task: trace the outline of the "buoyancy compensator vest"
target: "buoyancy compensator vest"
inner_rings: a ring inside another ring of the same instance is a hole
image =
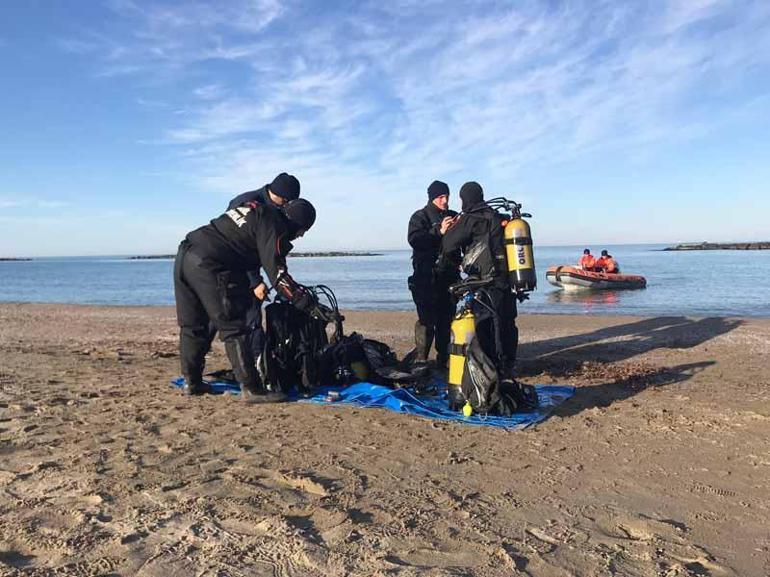
[[[326,328],[327,322],[312,317],[307,313],[286,302],[274,302],[266,307],[265,347],[261,357],[261,367],[264,379],[271,389],[286,392],[295,386],[300,393],[307,393],[321,383],[322,376],[319,366],[320,355],[328,343]]]

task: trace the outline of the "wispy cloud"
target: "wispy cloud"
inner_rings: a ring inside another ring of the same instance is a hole
[[[68,203],[62,201],[19,197],[20,198],[0,198],[0,209],[8,209],[31,208],[47,210],[59,209],[70,205]]]
[[[397,191],[439,177],[480,178],[493,183],[509,182],[523,166],[569,159],[604,149],[631,150],[658,142],[699,137],[720,121],[720,116],[748,104],[741,87],[770,64],[770,7],[762,1],[678,0],[643,2],[374,2],[343,10],[327,5],[310,6],[267,0],[184,4],[114,0],[110,5],[122,18],[115,30],[96,30],[82,41],[63,44],[72,52],[84,52],[96,38],[104,42],[100,69],[107,75],[129,74],[190,85],[173,106],[184,114],[170,114],[161,132],[167,143],[178,147],[186,170],[200,186],[236,191],[279,170],[291,170],[318,188],[320,198],[332,199],[334,192]]]

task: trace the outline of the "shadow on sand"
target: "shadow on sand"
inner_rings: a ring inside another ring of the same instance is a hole
[[[603,383],[578,387],[575,391],[575,395],[567,402],[555,410],[554,414],[564,417],[573,416],[587,409],[607,407],[617,401],[623,400],[635,395],[649,387],[658,387],[686,381],[709,366],[716,365],[716,361],[704,361],[694,363],[684,364],[673,367],[663,367],[652,373],[646,373],[642,375],[635,375]]]
[[[525,375],[540,372],[545,369],[553,369],[555,365],[570,364],[581,364],[586,361],[617,362],[660,348],[681,349],[694,347],[720,335],[730,332],[742,324],[740,320],[715,317],[711,318],[693,319],[685,317],[658,317],[604,328],[595,331],[529,343],[521,343],[518,352],[520,374]],[[558,323],[558,316],[554,316],[554,323]]]
[[[593,363],[597,366],[623,361],[656,349],[684,349],[694,347],[733,330],[742,324],[740,320],[721,318],[658,317],[604,328],[580,334],[521,344],[519,350],[518,373],[524,377],[544,373],[558,379],[578,374],[591,378],[584,370],[585,363]],[[617,370],[599,376],[606,382],[578,387],[575,396],[555,413],[564,416],[571,415],[592,407],[604,407],[634,395],[651,386],[657,387],[688,380],[708,366],[714,365],[716,361],[704,361],[670,367],[653,368],[649,367],[637,372]],[[554,322],[558,322],[558,317],[554,317]]]

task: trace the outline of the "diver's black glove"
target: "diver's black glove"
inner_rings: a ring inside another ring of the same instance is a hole
[[[528,292],[527,292],[520,291],[516,292],[516,297],[519,302],[522,303],[530,298],[530,296]]]

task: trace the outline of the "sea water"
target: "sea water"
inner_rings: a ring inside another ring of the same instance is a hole
[[[619,245],[593,248],[595,255],[604,247],[615,257],[624,273],[644,275],[647,279],[647,288],[639,290],[567,293],[546,283],[545,272],[549,266],[576,263],[584,247],[534,247],[539,287],[519,308],[520,313],[599,314],[770,317],[770,251],[698,251],[676,252],[662,251],[665,245]],[[173,305],[173,260],[132,260],[125,257],[81,257],[77,258],[43,258],[30,261],[0,261],[0,301],[127,305]],[[288,259],[288,266],[295,279],[305,284],[326,284],[334,290],[342,309],[387,310],[412,310],[413,306],[406,280],[411,272],[410,251],[384,251],[378,256],[312,257]]]

